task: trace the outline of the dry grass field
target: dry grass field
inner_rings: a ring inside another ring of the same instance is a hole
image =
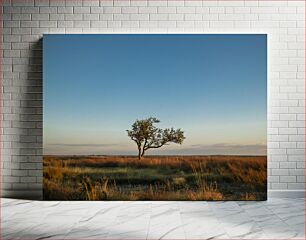
[[[267,198],[266,192],[267,178],[267,156],[221,156],[148,156],[141,160],[131,156],[44,156],[44,200],[50,200],[263,200]]]

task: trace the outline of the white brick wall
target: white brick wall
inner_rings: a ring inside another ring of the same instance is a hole
[[[269,33],[269,66],[268,95],[269,99],[268,114],[268,155],[269,167],[268,189],[273,190],[305,190],[305,184],[305,75],[305,9],[303,1],[209,1],[193,0],[189,1],[179,0],[122,0],[76,0],[3,0],[3,38],[2,51],[3,55],[2,76],[3,87],[2,91],[3,107],[1,112],[2,122],[2,196],[21,196],[40,197],[42,186],[42,47],[41,37],[43,33],[94,33],[123,32],[170,32],[228,33],[232,32]]]

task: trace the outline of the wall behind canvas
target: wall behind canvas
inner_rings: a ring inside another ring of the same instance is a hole
[[[305,188],[305,52],[305,10],[304,1],[208,1],[194,0],[188,1],[158,0],[86,0],[68,1],[46,0],[3,0],[2,5],[3,17],[2,70],[2,106],[1,116],[2,120],[1,171],[2,180],[1,187],[3,197],[16,197],[41,198],[42,194],[42,45],[42,33],[62,33],[153,32],[157,33],[176,32],[224,33],[240,32],[255,33],[268,33],[269,37],[268,117],[268,185],[270,196],[303,196]]]

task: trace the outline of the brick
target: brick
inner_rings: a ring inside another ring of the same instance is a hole
[[[296,165],[297,168],[300,169],[298,168],[303,168],[304,170],[305,166],[305,162],[297,162]]]
[[[82,6],[82,1],[78,0],[71,0],[67,1],[64,2],[66,2],[65,5],[68,6]]]
[[[196,10],[196,13],[203,14],[208,14],[210,10],[210,8],[206,7],[198,7],[194,10]]]
[[[82,20],[83,16],[82,14],[65,14],[65,20]]]
[[[3,9],[3,13],[6,14],[17,13],[21,13],[21,7],[4,6]]]
[[[94,28],[106,28],[107,26],[107,21],[91,21],[91,27]]]
[[[289,169],[289,175],[294,175],[295,176],[300,175],[301,176],[305,174],[305,169]]]
[[[244,6],[244,2],[236,1],[229,1],[225,0],[223,1],[219,1],[219,5],[222,6]]]
[[[194,21],[177,21],[177,27],[180,28],[194,28]]]
[[[305,149],[305,141],[301,141],[303,142],[297,142],[297,148],[300,148]]]
[[[115,14],[114,13],[113,18],[115,21],[119,21],[130,20],[130,16],[127,14]]]
[[[73,11],[73,7],[58,7],[57,9],[57,13],[60,14],[71,14],[75,11]]]
[[[35,0],[34,3],[35,6],[49,6],[50,3],[49,0]]]
[[[137,14],[138,12],[138,8],[136,7],[122,7],[121,10],[122,13],[125,14],[135,14],[136,13]]]
[[[281,120],[296,120],[297,117],[296,114],[281,114],[279,115],[280,119]]]
[[[185,0],[185,6],[187,7],[192,6],[201,7],[202,5],[202,1],[187,0]]]
[[[295,50],[280,50],[280,56],[295,57],[297,56],[297,51]]]
[[[219,14],[219,20],[223,21],[223,20],[227,21],[236,20],[242,20],[244,19],[243,15],[235,14]]]
[[[232,21],[211,21],[210,23],[210,27],[215,28],[233,28],[234,26],[234,22]]]
[[[28,190],[29,186],[28,187],[28,183],[13,183],[11,188],[14,190],[20,191],[21,190]]]
[[[271,149],[273,148],[269,149],[269,154],[273,155],[274,154],[278,155],[281,154],[286,154],[286,149]]]
[[[12,5],[15,6],[26,6],[26,7],[30,6],[34,6],[34,0],[14,0],[16,1],[12,1]]]
[[[130,6],[137,6],[138,7],[143,6],[147,6],[148,5],[147,0],[130,0]]]
[[[286,128],[288,128],[288,121],[271,121],[271,127]]]
[[[169,14],[168,17],[169,20],[172,21],[180,21],[184,20],[184,14]]]
[[[12,34],[15,35],[22,35],[31,34],[31,28],[13,28],[12,30]]]
[[[101,7],[91,7],[90,9],[90,13],[102,14],[103,12],[103,8]]]
[[[46,27],[42,28],[32,28],[32,34],[42,35],[50,30]],[[30,54],[27,54],[23,55],[23,57],[28,57],[29,55]],[[30,36],[32,35],[28,35],[26,36]]]
[[[299,142],[300,141],[304,141],[306,139],[305,135],[300,134],[300,135],[293,135],[289,136],[289,141],[295,141]],[[297,134],[297,130],[296,129],[296,134]]]
[[[292,128],[299,127],[305,127],[305,121],[290,121],[289,123],[289,127],[294,127]]]
[[[288,189],[300,189],[305,190],[305,183],[288,183]]]
[[[5,57],[20,57],[20,50],[4,50],[3,55]]]
[[[126,1],[127,0],[116,0],[118,1],[114,1],[114,6],[130,6],[130,0]]]
[[[113,14],[99,14],[99,19],[100,21],[113,20]]]
[[[12,20],[31,20],[31,14],[13,14],[12,16]]]
[[[99,0],[92,0],[88,1],[81,1],[83,2],[83,6],[99,6]]]
[[[12,170],[10,169],[3,169],[2,167],[1,172],[2,176],[15,176],[12,174]]]
[[[40,13],[49,14],[56,14],[58,9],[57,7],[40,7],[39,10],[40,8]]]
[[[138,28],[139,26],[139,21],[124,21],[120,24],[122,24],[122,27],[127,28]]]
[[[19,50],[24,49],[28,49],[29,47],[29,43],[12,43],[12,49],[21,49]],[[14,63],[14,67],[16,63],[17,64],[15,61]],[[21,60],[23,59],[19,59],[17,60]],[[27,65],[27,62],[26,63]]]
[[[58,21],[57,23],[58,27],[62,28],[73,27],[73,21]]]
[[[280,142],[280,148],[296,148],[296,143],[294,142]]]
[[[159,0],[148,0],[148,6],[167,6],[167,1]]]
[[[249,7],[235,7],[234,10],[235,13],[239,13],[240,14],[245,13],[249,14],[247,13],[251,13],[251,8]]]
[[[157,20],[163,21],[168,20],[168,15],[166,14],[150,14],[150,20],[155,21],[155,20],[159,21]]]
[[[63,14],[52,14],[51,16],[50,14],[50,19],[48,20],[55,21],[53,20],[57,21],[61,20],[65,20],[65,15]]]
[[[279,100],[279,102],[280,106],[284,106],[293,107],[298,106],[298,100]],[[296,92],[296,88],[295,86],[291,87],[289,86],[283,89],[284,92],[293,92],[295,93]]]
[[[290,183],[295,183],[296,181],[296,176],[280,176],[280,182],[283,183],[281,182]]]
[[[139,7],[138,9],[139,13],[157,13],[157,7]]]
[[[4,21],[3,24],[4,28],[9,28],[20,27],[20,21]]]
[[[83,19],[86,20],[99,20],[99,14],[83,14]]]
[[[39,8],[37,7],[21,7],[21,13],[39,13]]]
[[[279,22],[277,21],[255,21],[253,22],[252,20],[251,24],[251,28],[266,28],[264,29],[271,28],[278,28],[279,26]]]
[[[175,28],[177,26],[177,22],[175,21],[158,21],[158,27],[163,28]]]
[[[197,21],[201,21],[202,19],[202,14],[185,14],[185,19],[186,21],[190,21],[194,20]]]
[[[45,13],[44,14],[40,13],[41,14],[32,14],[32,21],[37,20],[49,20],[50,18],[49,14]]]
[[[181,7],[185,5],[185,1],[177,0],[170,0],[172,1],[168,1],[168,6]]]
[[[73,10],[74,13],[78,13],[89,14],[91,11],[90,7],[74,7]]]
[[[149,14],[133,14],[130,16],[130,20],[149,20]]]
[[[27,176],[25,177],[20,177],[20,181],[23,183],[35,183],[36,181],[36,177]]]
[[[292,153],[288,156],[288,160],[291,161],[301,161],[305,162],[305,158],[303,154],[298,153],[298,155],[294,155],[294,153]]]
[[[140,21],[140,28],[157,28],[158,26],[158,21]]]
[[[279,13],[286,13],[295,14],[297,11],[296,7],[280,7],[279,9]]]
[[[305,183],[305,176],[297,176],[297,183]]]
[[[158,7],[158,13],[164,14],[166,13],[171,14],[176,13],[176,8],[174,7]]]
[[[17,170],[14,169],[11,171],[11,175],[15,177],[23,177],[28,175],[28,171],[26,170]]]
[[[268,163],[268,168],[271,169],[279,168],[279,162],[272,162]]]
[[[192,14],[193,14],[197,11],[195,9],[197,8],[193,7],[177,7],[177,13]]]
[[[20,181],[20,177],[12,176],[4,176],[3,178],[3,182],[10,183],[15,183]]]
[[[74,21],[74,27],[79,28],[89,28],[90,26],[90,21]]]
[[[276,190],[287,189],[288,186],[287,183],[273,183],[271,184],[272,188],[272,189]]]
[[[292,155],[296,154],[301,155],[305,155],[305,149],[287,149],[287,152],[290,156],[292,153]]]
[[[39,24],[40,27],[47,27],[48,28],[53,27],[57,27],[57,21],[40,21]]]
[[[40,170],[28,170],[29,176],[42,177],[43,175],[42,171]]]
[[[294,162],[280,162],[280,168],[296,168],[296,163]]]
[[[274,7],[254,7],[252,8],[251,9],[251,13],[258,13],[260,14],[265,13],[269,14],[274,13],[278,13],[278,8]]]
[[[297,107],[291,106],[289,109],[289,113],[298,113],[296,114],[300,113],[304,113],[305,108],[303,107]]]
[[[279,176],[269,176],[268,179],[269,182],[272,183],[278,183],[280,178]]]

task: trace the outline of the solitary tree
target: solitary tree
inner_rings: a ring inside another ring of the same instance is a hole
[[[181,129],[176,129],[170,128],[162,129],[158,128],[153,124],[161,122],[157,118],[152,117],[142,120],[136,120],[132,126],[132,130],[127,130],[128,136],[136,143],[138,150],[138,158],[141,159],[144,155],[147,150],[159,148],[170,143],[182,144],[182,143],[185,138],[184,133]]]

